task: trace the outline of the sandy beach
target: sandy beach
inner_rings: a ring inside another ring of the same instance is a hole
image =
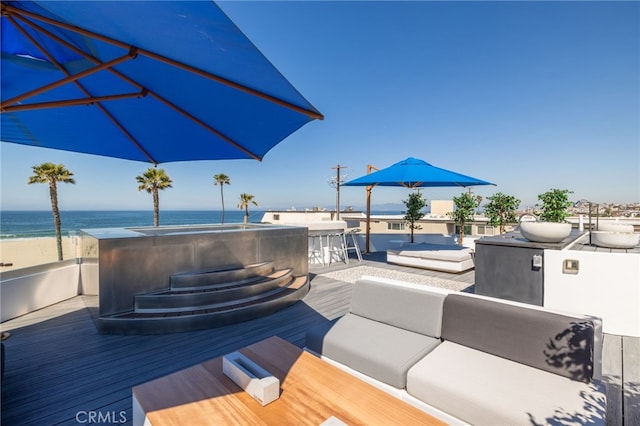
[[[57,261],[57,254],[56,241],[55,237],[43,237],[39,238],[17,239],[4,239],[0,240],[0,263],[5,264],[11,263],[11,266],[0,266],[0,272]],[[62,237],[63,256],[65,260],[75,258],[75,250],[74,239],[67,236]]]

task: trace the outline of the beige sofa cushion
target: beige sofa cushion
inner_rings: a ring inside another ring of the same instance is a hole
[[[428,404],[474,425],[574,424],[604,424],[606,405],[604,387],[598,380],[588,384],[573,380],[450,342],[444,341],[408,371],[407,390],[409,394]]]

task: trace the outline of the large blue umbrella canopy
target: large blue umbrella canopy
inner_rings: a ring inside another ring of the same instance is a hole
[[[395,186],[411,188],[428,187],[464,187],[482,185],[495,185],[486,181],[444,169],[434,166],[423,160],[410,157],[388,167],[347,182],[342,185],[347,186],[367,186],[366,239],[366,252],[369,252],[370,240],[370,198],[372,186]]]
[[[0,78],[2,106],[1,141],[157,163],[190,160],[247,158],[261,159],[274,146],[311,120],[324,118],[287,80],[212,1],[2,1],[1,43],[2,57]]]
[[[344,186],[400,186],[409,188],[428,187],[453,187],[457,186],[464,187],[480,185],[493,185],[492,183],[434,166],[425,161],[410,157],[388,167],[345,183]]]

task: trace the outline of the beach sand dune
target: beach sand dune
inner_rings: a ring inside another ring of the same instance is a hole
[[[0,240],[0,263],[5,264],[13,264],[10,266],[0,266],[0,272],[42,264],[49,263],[57,261],[57,254],[56,241],[55,237],[43,237],[39,238],[17,239],[4,239]],[[76,248],[75,244],[77,237],[67,237],[62,238],[63,256],[64,260],[76,258]]]

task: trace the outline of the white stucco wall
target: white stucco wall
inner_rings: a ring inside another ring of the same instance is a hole
[[[79,282],[80,270],[79,265],[73,263],[62,267],[38,271],[34,268],[36,272],[0,280],[0,323],[8,320],[79,295]]]
[[[80,294],[87,295],[98,295],[98,264],[94,262],[85,262],[80,265]]]
[[[611,334],[640,337],[640,254],[632,253],[609,253],[566,250],[544,250],[544,307],[597,316],[603,318],[603,332]],[[563,262],[568,259],[579,260],[579,271],[575,275],[563,273]]]

